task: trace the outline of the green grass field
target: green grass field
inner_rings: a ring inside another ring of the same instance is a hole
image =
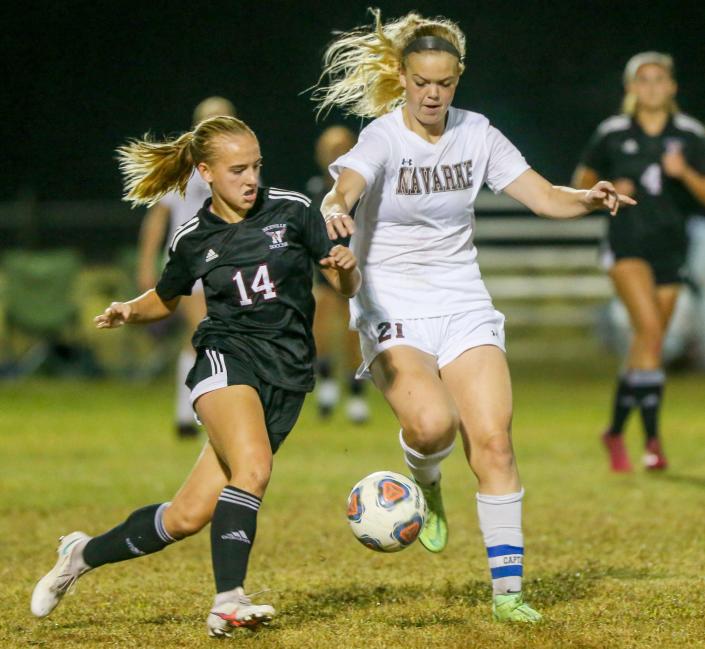
[[[488,569],[475,515],[475,484],[459,448],[444,466],[445,497],[451,528],[450,546],[440,555],[429,555],[417,544],[397,555],[379,555],[359,546],[349,531],[344,510],[348,490],[361,476],[378,469],[403,470],[393,417],[375,393],[373,422],[364,428],[354,428],[341,417],[320,424],[309,401],[298,426],[277,457],[273,479],[263,506],[248,581],[248,590],[272,589],[265,597],[281,612],[271,626],[256,633],[244,631],[231,641],[242,647],[285,648],[509,648],[705,647],[705,591],[701,563],[705,542],[705,454],[703,450],[705,376],[675,375],[668,385],[663,424],[671,468],[663,475],[610,475],[596,437],[604,426],[613,372],[612,363],[599,360],[580,366],[523,363],[515,367],[515,443],[525,488],[526,598],[545,615],[545,622],[533,628],[497,625],[491,621]],[[170,498],[198,453],[199,443],[177,441],[170,430],[171,378],[151,384],[32,381],[0,384],[0,574],[3,596],[0,611],[0,647],[212,647],[205,633],[205,619],[213,591],[207,532],[170,548],[160,554],[103,568],[85,577],[51,617],[40,622],[29,614],[29,596],[35,581],[53,564],[57,536],[78,528],[93,534],[117,523],[138,506]],[[640,434],[634,417],[629,436],[633,459],[638,459]]]

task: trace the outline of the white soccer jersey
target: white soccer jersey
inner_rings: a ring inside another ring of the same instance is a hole
[[[405,127],[401,108],[371,122],[361,133],[357,145],[330,166],[330,172],[336,179],[343,168],[350,168],[365,177],[367,186],[355,212],[356,231],[350,246],[358,258],[363,278],[361,289],[351,303],[351,322],[357,328],[365,321],[447,315],[491,306],[491,299],[481,278],[473,239],[475,223],[474,202],[483,182],[497,194],[530,167],[519,152],[483,115],[450,107],[444,136],[434,145]]]
[[[188,182],[186,190],[185,197],[182,198],[178,191],[171,192],[159,201],[159,204],[167,207],[170,212],[170,219],[168,235],[166,239],[166,245],[168,246],[172,240],[176,230],[187,221],[194,217],[198,212],[206,199],[211,196],[210,187],[202,178],[198,171],[195,169]]]

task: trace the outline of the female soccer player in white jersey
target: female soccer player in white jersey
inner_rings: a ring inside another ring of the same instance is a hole
[[[494,619],[535,622],[542,617],[522,600],[521,586],[524,547],[521,522],[522,489],[512,448],[510,433],[512,402],[510,379],[504,352],[503,315],[495,310],[481,278],[473,243],[474,223],[473,203],[484,182],[495,192],[504,191],[543,217],[574,218],[606,206],[614,215],[621,204],[632,204],[634,200],[618,194],[609,182],[598,182],[590,191],[554,186],[530,168],[516,148],[482,115],[450,106],[464,66],[465,36],[455,23],[441,18],[429,20],[414,13],[384,24],[377,10],[372,30],[361,29],[340,35],[326,51],[324,73],[330,80],[320,83],[315,95],[321,111],[337,106],[357,116],[377,118],[362,130],[357,146],[330,166],[336,182],[321,206],[332,239],[354,233],[351,244],[364,277],[361,290],[351,303],[351,322],[359,332],[364,365],[401,423],[400,441],[407,465],[426,496],[431,514],[420,538],[426,548],[437,553],[447,545],[447,527],[440,492],[440,461],[450,454],[459,429],[468,461],[478,480],[477,509],[492,574]],[[359,200],[354,223],[348,214]]]

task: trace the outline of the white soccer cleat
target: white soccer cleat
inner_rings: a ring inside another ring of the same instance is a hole
[[[369,420],[370,414],[367,402],[362,397],[357,396],[348,398],[346,412],[347,416],[350,421],[355,424],[364,424]]]
[[[82,562],[75,559],[75,550],[79,547],[85,546],[85,542],[91,538],[83,532],[77,531],[60,538],[60,542],[57,550],[58,558],[54,566],[36,585],[33,591],[31,601],[31,610],[34,615],[41,618],[50,614],[80,576],[91,569]]]
[[[253,604],[242,588],[237,588],[234,592],[235,599],[213,607],[210,612],[207,619],[208,635],[212,637],[231,637],[233,629],[243,627],[253,628],[269,622],[275,614],[274,608],[270,605],[258,604]]]

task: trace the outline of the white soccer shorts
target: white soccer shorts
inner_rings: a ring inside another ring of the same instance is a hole
[[[427,318],[395,319],[363,321],[358,328],[363,361],[356,374],[356,378],[370,378],[369,367],[378,354],[394,346],[407,345],[436,357],[439,369],[450,363],[467,350],[484,345],[493,345],[505,352],[504,314],[492,308]]]

